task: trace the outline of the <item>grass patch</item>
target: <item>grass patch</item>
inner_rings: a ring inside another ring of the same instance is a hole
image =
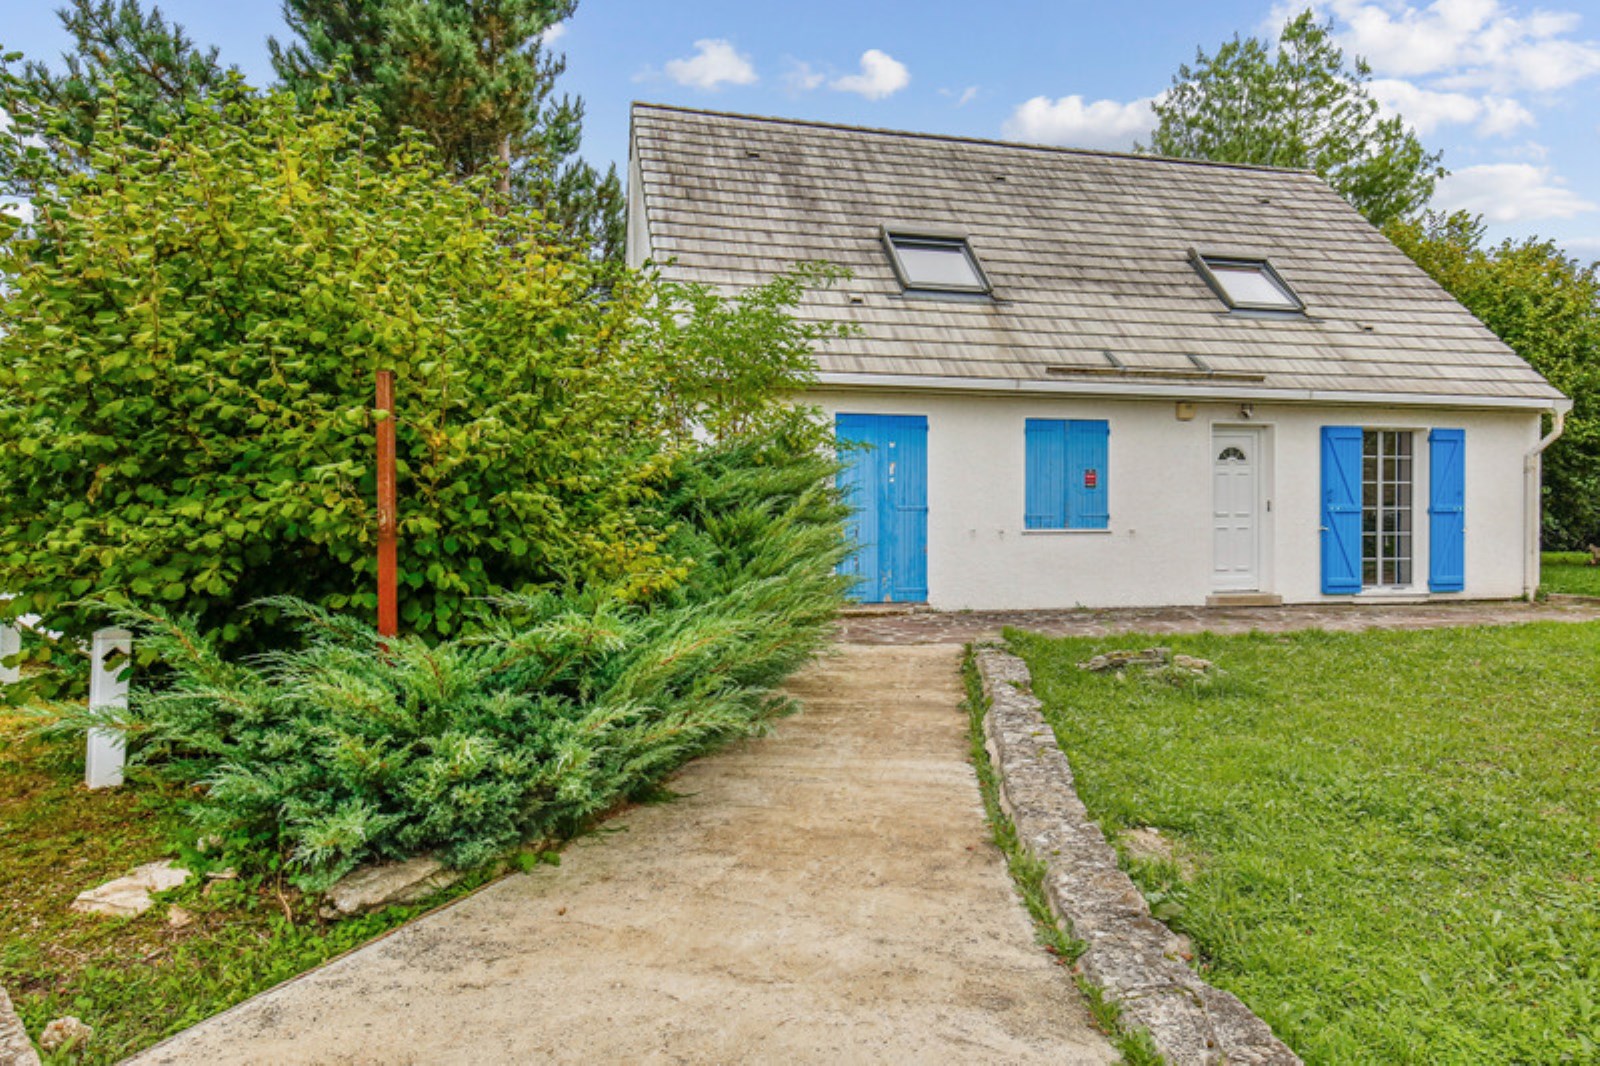
[[[195,882],[159,897],[157,906],[139,918],[118,920],[74,913],[67,908],[79,892],[121,875],[137,865],[173,855],[166,841],[182,834],[175,793],[137,778],[121,789],[90,792],[82,787],[83,741],[51,741],[26,737],[24,722],[0,713],[0,912],[0,978],[33,1037],[54,1017],[72,1013],[95,1029],[88,1048],[46,1062],[112,1063],[254,994],[363,943],[419,914],[415,905],[333,925],[317,920],[311,902],[274,878],[216,882],[209,892]],[[167,911],[174,904],[195,916],[183,929],[169,927]],[[486,880],[479,875],[432,902],[460,895]]]
[[[1512,627],[1354,634],[1069,638],[1008,634],[1032,669],[1035,690],[1074,769],[1080,795],[1109,834],[1140,825],[1158,827],[1200,860],[1188,880],[1170,863],[1130,863],[1130,872],[1174,926],[1194,939],[1207,980],[1238,995],[1310,1063],[1595,1062],[1600,1054],[1600,878],[1600,625],[1550,624]],[[1146,647],[1155,641],[1216,662],[1224,672],[1216,681],[1184,683],[1081,672],[1075,664],[1103,650]]]
[[[1544,552],[1542,556],[1540,587],[1541,592],[1600,597],[1600,567],[1590,566],[1587,552]]]
[[[1085,946],[1065,932],[1045,896],[1046,864],[1024,848],[1014,825],[1000,805],[999,783],[986,746],[983,724],[988,705],[971,646],[964,656],[963,675],[966,694],[964,705],[969,714],[969,749],[979,783],[987,821],[996,844],[1004,854],[1012,880],[1035,925],[1036,937],[1042,946],[1066,966],[1076,961]],[[1099,990],[1075,974],[1075,981],[1085,995],[1090,1012],[1098,1027],[1111,1038],[1126,1066],[1160,1066],[1162,1060],[1146,1032],[1123,1027],[1117,1005],[1104,999]]]

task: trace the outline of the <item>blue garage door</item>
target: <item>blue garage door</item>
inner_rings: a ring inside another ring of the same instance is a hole
[[[846,465],[839,477],[840,488],[852,512],[847,531],[857,548],[842,566],[844,572],[858,579],[851,595],[860,602],[924,602],[927,598],[926,540],[927,536],[927,419],[923,416],[840,414],[836,416],[836,433]]]

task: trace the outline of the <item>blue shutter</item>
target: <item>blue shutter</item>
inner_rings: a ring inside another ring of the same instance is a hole
[[[1059,420],[1027,419],[1025,425],[1025,529],[1063,529],[1067,527],[1067,436],[1065,423]]]
[[[839,571],[855,581],[848,594],[854,600],[872,602],[880,600],[878,574],[879,510],[875,505],[878,494],[877,461],[874,454],[880,443],[871,416],[837,414],[836,419],[836,435],[842,462],[837,478],[841,501],[850,509],[845,524],[846,540],[853,545],[851,553],[839,566]]]
[[[891,559],[889,601],[919,603],[928,599],[927,564],[927,446],[928,428],[926,416],[893,416],[887,419],[891,453],[888,480],[890,510],[885,517],[894,524],[894,535],[890,539]]]
[[[1361,427],[1325,426],[1322,430],[1322,494],[1321,525],[1322,591],[1326,594],[1353,594],[1361,591],[1362,431]]]
[[[1108,497],[1107,491],[1108,423],[1103,420],[1081,420],[1068,423],[1067,466],[1069,481],[1069,527],[1075,529],[1107,529],[1109,524]]]
[[[1460,429],[1433,429],[1429,436],[1430,479],[1429,526],[1429,588],[1438,592],[1462,591],[1464,587],[1464,431]]]

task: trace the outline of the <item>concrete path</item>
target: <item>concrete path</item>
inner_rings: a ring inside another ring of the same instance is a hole
[[[1374,629],[1414,629],[1513,624],[1543,621],[1586,622],[1600,620],[1600,598],[1554,597],[1534,605],[1518,601],[1450,601],[1419,604],[1332,604],[1250,608],[1169,607],[999,612],[942,612],[923,609],[860,609],[844,617],[839,624],[839,639],[854,643],[906,645],[956,643],[999,639],[1004,628],[1012,627],[1053,636],[1097,636],[1122,633],[1279,632],[1317,628],[1341,633]]]
[[[324,968],[189,1030],[135,1060],[145,1064],[629,1062],[912,1062],[1109,1063],[1116,1054],[1094,1029],[1070,975],[1042,951],[989,836],[970,764],[956,645],[910,648],[846,646],[793,683],[806,708],[770,735],[693,764],[671,784],[683,799],[630,812],[567,851],[561,866],[513,877]]]

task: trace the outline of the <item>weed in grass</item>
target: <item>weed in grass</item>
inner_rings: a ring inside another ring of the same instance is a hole
[[[1184,851],[1205,857],[1189,880],[1162,861],[1129,861],[1132,877],[1200,951],[1209,980],[1241,997],[1310,1063],[1600,1062],[1600,865],[1600,706],[1600,624],[1545,624],[1424,632],[1161,637],[1178,651],[1213,660],[1226,672],[1214,685],[1181,689],[1158,683],[1120,683],[1075,668],[1092,654],[1149,644],[1149,636],[1059,639],[1011,634],[1032,669],[1035,691],[1074,769],[1080,795],[1106,832],[1157,825]]]

